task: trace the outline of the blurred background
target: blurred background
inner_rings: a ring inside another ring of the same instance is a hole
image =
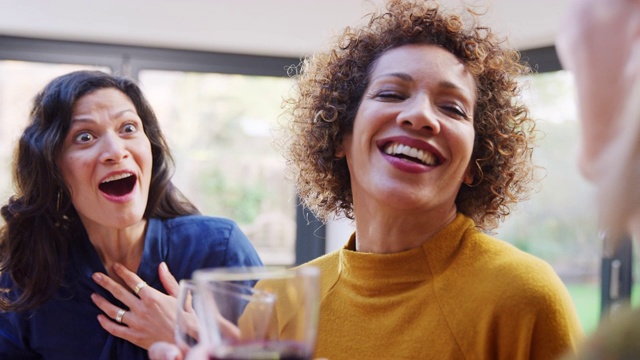
[[[0,197],[2,204],[13,193],[10,170],[14,145],[27,120],[31,100],[38,90],[54,77],[78,69],[98,69],[137,79],[157,114],[176,160],[175,184],[206,214],[236,219],[268,264],[295,265],[343,246],[353,228],[350,222],[339,219],[324,226],[298,204],[292,184],[283,177],[284,161],[272,147],[273,127],[281,120],[281,103],[292,85],[289,76],[303,58],[325,48],[345,26],[362,23],[381,0],[113,0],[101,2],[81,0],[0,0]],[[494,235],[550,262],[567,285],[578,308],[583,326],[589,333],[600,319],[602,246],[599,238],[590,185],[584,182],[575,168],[578,130],[571,75],[561,69],[552,43],[568,0],[488,0],[482,1],[442,0],[442,7],[456,9],[466,6],[485,14],[485,22],[521,51],[524,60],[534,68],[535,74],[522,79],[525,99],[538,123],[541,138],[535,156],[543,179],[532,198],[521,205]]]

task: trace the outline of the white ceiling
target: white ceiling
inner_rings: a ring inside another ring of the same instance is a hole
[[[333,36],[346,26],[360,23],[376,4],[381,4],[385,0],[110,0],[106,1],[80,0],[0,0],[0,35],[6,35],[119,44],[264,55],[301,57],[325,47]],[[458,7],[463,3],[487,9],[486,18],[488,24],[508,38],[511,44],[521,50],[552,45],[562,13],[568,0],[440,0],[443,7]]]

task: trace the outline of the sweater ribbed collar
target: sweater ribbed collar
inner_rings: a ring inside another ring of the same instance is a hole
[[[352,234],[347,244],[340,251],[340,280],[356,284],[360,287],[374,284],[377,289],[384,285],[396,287],[405,285],[409,286],[418,282],[428,281],[438,274],[443,272],[456,255],[456,251],[460,245],[464,232],[475,227],[474,221],[458,212],[453,221],[429,239],[425,240],[423,244],[419,247],[397,253],[383,254],[360,252],[354,251],[356,234]]]

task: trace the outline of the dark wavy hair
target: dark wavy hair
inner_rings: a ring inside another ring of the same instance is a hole
[[[517,202],[527,198],[532,189],[535,167],[531,161],[535,137],[535,124],[521,100],[519,78],[532,72],[530,68],[522,62],[518,51],[502,48],[502,42],[489,28],[478,25],[479,14],[470,9],[463,15],[444,13],[435,0],[391,0],[384,11],[372,14],[368,24],[355,28],[346,28],[332,48],[307,58],[298,66],[291,69],[296,80],[295,94],[284,102],[286,122],[283,136],[275,142],[287,158],[287,175],[294,180],[301,201],[325,222],[332,215],[343,215],[353,220],[353,201],[348,167],[345,159],[335,155],[345,135],[351,133],[355,116],[375,62],[386,51],[408,44],[434,44],[446,49],[456,56],[473,76],[477,86],[477,99],[474,122],[475,138],[471,160],[474,181],[471,185],[463,184],[455,200],[458,211],[472,218],[479,229],[492,230],[509,214]]]
[[[64,273],[70,247],[78,233],[84,232],[80,219],[70,200],[70,194],[56,162],[61,153],[63,143],[71,124],[72,109],[78,99],[98,89],[113,88],[122,92],[132,101],[143,124],[144,131],[150,142],[153,161],[149,197],[144,217],[170,218],[183,215],[199,213],[195,206],[185,198],[170,180],[174,170],[172,157],[155,115],[139,88],[132,80],[96,71],[77,71],[55,78],[35,97],[30,115],[30,122],[22,134],[14,156],[13,175],[16,192],[1,209],[1,214],[6,223],[0,231],[0,273],[9,273],[18,289],[1,289],[0,310],[16,311],[33,309],[48,300],[63,283]],[[10,300],[7,293],[20,289],[19,297]]]

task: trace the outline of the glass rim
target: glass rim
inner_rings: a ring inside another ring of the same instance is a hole
[[[196,281],[240,281],[268,279],[291,278],[297,275],[301,275],[305,277],[318,277],[320,273],[319,267],[310,265],[292,268],[280,267],[259,267],[255,266],[249,267],[226,267],[201,269],[194,271],[192,279]]]
[[[194,279],[185,278],[178,281],[178,285],[181,286],[192,288],[195,288],[197,285]]]

